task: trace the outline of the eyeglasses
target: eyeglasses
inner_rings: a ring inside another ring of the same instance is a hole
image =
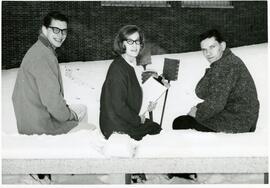
[[[53,33],[57,34],[61,31],[62,36],[63,35],[67,35],[67,29],[61,29],[57,27],[48,26],[50,27],[48,28],[51,28],[53,32]]]
[[[137,40],[128,39],[124,41],[128,41],[126,42],[130,45],[133,45],[134,41],[136,43],[134,44],[140,45],[142,43],[138,40]]]

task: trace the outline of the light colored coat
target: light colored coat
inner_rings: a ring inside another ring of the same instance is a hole
[[[78,124],[71,112],[64,99],[64,94],[63,90],[61,73],[55,52],[50,43],[45,36],[41,34],[38,41],[28,50],[22,62],[18,73],[12,97],[14,109],[16,117],[18,131],[22,134],[48,134],[53,135],[66,133]]]

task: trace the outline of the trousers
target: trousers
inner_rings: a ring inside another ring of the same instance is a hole
[[[191,116],[187,115],[182,115],[184,116],[180,116],[175,119],[174,119],[172,127],[174,130],[183,129],[194,129],[198,131],[205,132],[214,132],[216,131],[212,130],[197,122],[195,118]]]

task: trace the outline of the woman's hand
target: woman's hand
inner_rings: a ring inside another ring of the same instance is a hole
[[[163,78],[162,80],[161,80],[164,86],[168,89],[170,88],[170,84],[167,80]]]
[[[146,119],[144,114],[140,115],[139,115],[141,119],[141,124],[144,124],[145,123],[145,119]]]
[[[152,111],[156,108],[157,102],[154,102],[150,101],[147,109],[149,113],[150,112]]]
[[[170,88],[170,84],[168,80],[165,79],[163,75],[161,75],[157,77],[166,88],[169,89]]]

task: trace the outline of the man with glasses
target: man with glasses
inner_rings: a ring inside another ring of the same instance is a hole
[[[44,19],[40,34],[36,43],[29,49],[24,57],[19,70],[18,73],[12,97],[14,109],[17,121],[17,126],[19,134],[25,134],[29,135],[34,134],[43,134],[54,135],[66,133],[79,124],[77,123],[84,118],[86,114],[86,106],[78,104],[74,105],[67,105],[64,99],[62,80],[61,74],[56,54],[55,49],[61,46],[67,37],[67,28],[68,20],[66,16],[58,12],[50,12]]]
[[[67,28],[68,20],[66,16],[58,12],[50,12],[44,19],[40,34],[36,43],[29,49],[24,57],[17,75],[17,77],[12,97],[14,109],[17,121],[17,126],[19,134],[25,134],[29,135],[36,134],[43,134],[54,135],[67,133],[76,126],[77,130],[79,122],[86,119],[86,106],[79,104],[67,105],[64,99],[62,80],[61,74],[56,54],[55,49],[61,46],[67,37]],[[33,178],[25,181],[32,183],[50,183],[51,175],[37,174],[39,175],[29,175]],[[86,127],[87,122],[80,123],[81,127]],[[89,127],[89,129],[94,129],[94,127]]]

